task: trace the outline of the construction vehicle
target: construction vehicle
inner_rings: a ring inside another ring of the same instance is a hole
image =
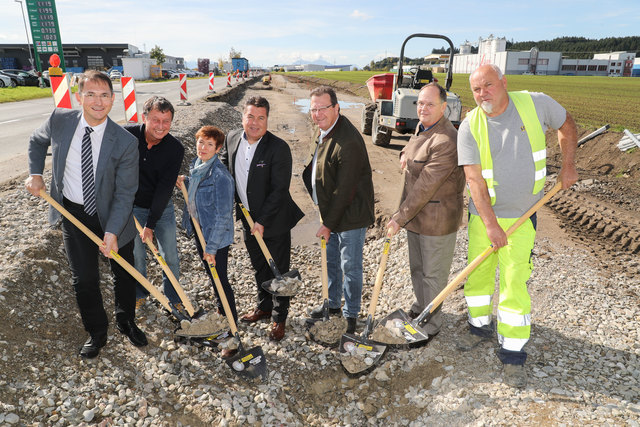
[[[411,35],[405,39],[402,45],[398,65],[397,74],[387,73],[372,76],[366,83],[373,102],[365,105],[362,112],[361,133],[372,136],[373,144],[380,146],[387,146],[390,142],[393,131],[402,134],[413,133],[419,121],[416,106],[418,95],[420,88],[434,80],[431,70],[423,69],[419,67],[411,68],[407,76],[403,75],[404,50],[407,42],[414,37],[429,38],[437,38],[445,40],[450,45],[450,51],[446,81],[444,87],[447,92],[447,108],[444,115],[458,128],[461,118],[462,107],[460,97],[456,94],[450,91],[452,80],[452,65],[454,54],[453,42],[447,37],[442,35],[417,33]]]
[[[265,85],[270,85],[271,81],[271,76],[269,73],[262,78],[262,84]]]

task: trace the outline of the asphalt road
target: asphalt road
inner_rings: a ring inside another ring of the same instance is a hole
[[[40,99],[0,104],[0,183],[18,177],[27,172],[27,152],[29,138],[32,132],[44,122],[54,109],[53,98]],[[138,113],[141,114],[143,103],[153,95],[160,95],[166,97],[175,105],[180,102],[179,83],[177,79],[164,82],[154,83],[136,83],[136,95],[138,107]],[[187,92],[189,101],[204,97],[208,91],[208,79],[187,79]],[[124,104],[120,84],[114,82],[115,102],[109,116],[113,120],[121,124],[125,123]],[[222,90],[226,85],[226,78],[217,75],[214,82],[214,90]],[[73,95],[72,96],[73,108],[80,108]]]

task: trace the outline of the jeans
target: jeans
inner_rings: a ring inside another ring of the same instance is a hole
[[[158,250],[177,280],[179,280],[179,263],[177,247],[176,224],[174,205],[170,200],[161,217],[157,222],[154,230],[154,235],[157,242]],[[146,277],[146,245],[137,234],[134,243],[134,257],[135,267],[142,275]],[[163,273],[163,287],[165,296],[174,304],[181,301],[167,276]],[[133,212],[135,217],[143,227],[147,220],[150,209],[138,207],[134,205]],[[137,283],[136,292],[136,298],[144,298],[150,294],[142,285]]]
[[[330,308],[340,308],[343,291],[346,302],[342,312],[345,317],[357,318],[361,307],[363,272],[362,264],[363,260],[362,253],[365,239],[366,227],[342,232],[332,232],[327,243],[327,264],[328,270],[329,304]]]

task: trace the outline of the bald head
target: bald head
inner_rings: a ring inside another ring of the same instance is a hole
[[[490,117],[494,117],[503,113],[507,108],[509,101],[507,90],[507,83],[506,79],[499,68],[491,63],[477,68],[470,76],[470,85],[476,104]]]

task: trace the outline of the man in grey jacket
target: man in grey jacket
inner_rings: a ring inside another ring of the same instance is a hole
[[[400,161],[403,174],[403,190],[399,208],[387,225],[396,234],[401,226],[407,230],[411,278],[416,299],[408,314],[414,319],[440,292],[446,285],[454,253],[457,229],[460,225],[463,211],[464,172],[458,165],[456,140],[457,131],[445,116],[447,95],[445,89],[435,83],[430,83],[420,90],[417,103],[417,112],[420,121],[413,136],[401,152]],[[442,322],[439,306],[425,326],[426,332],[433,338],[440,330]]]
[[[52,180],[50,186],[51,197],[61,204],[82,223],[99,236],[104,236],[100,252],[109,259],[114,276],[115,306],[117,327],[136,346],[147,346],[146,336],[135,324],[135,280],[112,259],[112,250],[129,263],[133,264],[133,239],[136,233],[132,215],[133,203],[138,181],[138,155],[136,138],[108,118],[114,99],[112,84],[107,75],[89,70],[80,81],[77,99],[83,111],[56,109],[45,123],[32,134],[29,145],[29,177],[25,183],[28,191],[37,197],[46,187],[42,176],[48,147],[52,148]],[[72,275],[73,285],[84,328],[90,335],[78,354],[86,359],[96,357],[107,340],[108,319],[104,308],[99,284],[98,251],[95,243],[67,219],[62,219],[63,240]],[[49,218],[51,224],[57,223],[61,215],[51,207]]]

